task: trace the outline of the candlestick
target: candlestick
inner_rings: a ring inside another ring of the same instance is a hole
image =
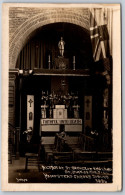
[[[50,55],[48,55],[48,67],[50,70],[50,63],[51,65],[50,61],[51,63],[50,59]]]
[[[75,70],[75,56],[73,56],[73,70]]]

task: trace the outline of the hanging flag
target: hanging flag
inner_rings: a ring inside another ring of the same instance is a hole
[[[108,44],[109,39],[109,35],[107,27],[107,18],[105,14],[107,12],[103,9],[99,8],[94,8],[90,9],[90,36],[92,45],[93,57],[94,61],[100,61],[98,60],[103,59],[109,56],[109,42]]]

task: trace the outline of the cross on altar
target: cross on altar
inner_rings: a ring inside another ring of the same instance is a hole
[[[90,102],[88,98],[86,101],[87,107],[89,107]]]
[[[28,102],[30,103],[30,106],[31,108],[31,104],[33,103],[33,100],[31,98]]]

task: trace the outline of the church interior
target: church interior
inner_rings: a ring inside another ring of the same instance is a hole
[[[95,61],[93,57],[93,47],[89,30],[73,23],[61,21],[47,24],[35,29],[30,33],[19,53],[16,61],[15,68],[9,68],[9,98],[8,151],[8,160],[10,172],[10,182],[17,182],[16,179],[12,179],[12,172],[16,169],[15,175],[20,173],[22,177],[23,173],[31,175],[30,170],[36,170],[31,173],[35,175],[35,182],[39,182],[40,174],[43,170],[43,166],[95,166],[112,167],[112,79],[112,56],[107,51],[106,58],[103,57],[103,52],[100,53],[100,59]],[[101,34],[105,36],[105,30],[102,28]],[[20,172],[16,171],[21,167]]]

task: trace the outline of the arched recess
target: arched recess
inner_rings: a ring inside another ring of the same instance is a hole
[[[17,59],[20,52],[23,47],[29,39],[32,32],[38,28],[48,24],[50,24],[58,22],[63,22],[75,24],[82,27],[87,31],[89,32],[89,11],[87,14],[83,14],[83,12],[74,11],[61,9],[57,9],[59,10],[52,10],[46,11],[48,10],[42,10],[42,13],[35,16],[27,20],[16,30],[11,38],[10,42],[9,57],[9,67],[11,68],[15,68]]]
[[[90,34],[89,33],[85,31],[85,29],[77,25],[69,23],[64,23],[60,22],[62,23],[56,23],[48,24],[39,28],[38,28],[30,34],[30,39],[26,40],[28,41],[24,46],[21,51],[18,57],[16,65],[16,68],[23,69],[29,69],[31,70],[35,68],[40,68],[40,69],[49,67],[48,66],[48,57],[50,54],[51,62],[51,68],[55,66],[55,58],[57,58],[59,54],[58,42],[59,42],[61,35],[64,39],[65,43],[65,49],[64,56],[69,60],[68,67],[68,68],[72,69],[72,65],[73,57],[75,54],[76,62],[76,69],[81,69],[90,68],[93,62],[92,49],[91,45]]]

